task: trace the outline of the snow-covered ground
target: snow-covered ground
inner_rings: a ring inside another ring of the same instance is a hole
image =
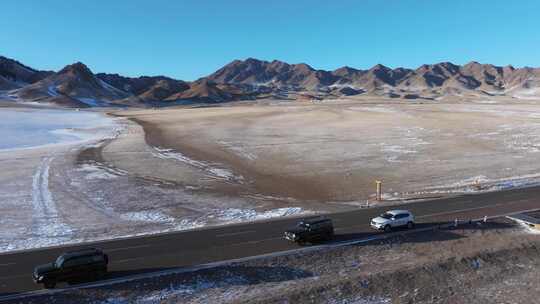
[[[257,157],[255,154],[248,152],[248,151],[244,146],[243,148],[241,143],[235,143],[224,141],[218,141],[218,143],[226,149],[243,158],[247,161],[253,161],[257,159]]]
[[[431,187],[427,187],[422,193],[473,193],[495,191],[512,189],[526,187],[536,186],[540,185],[540,174],[527,174],[529,175],[517,176],[508,176],[504,178],[499,178],[493,179],[486,177],[488,176],[481,175],[468,178],[446,185],[439,185]]]
[[[249,284],[251,278],[247,276],[236,275],[232,275],[219,281],[207,280],[199,277],[195,277],[194,281],[188,284],[172,284],[167,288],[157,291],[151,291],[146,295],[135,298],[131,297],[112,297],[103,301],[96,302],[96,304],[125,304],[129,303],[140,304],[155,304],[172,299],[179,299],[193,297],[213,289],[226,289],[231,286],[239,286]],[[379,297],[359,297],[331,300],[326,304],[390,304],[392,299]],[[218,303],[228,303],[242,297],[241,292],[236,292],[232,290],[224,292],[222,297]]]
[[[158,231],[152,231],[139,233],[138,235],[142,235],[152,233],[188,230],[206,226],[213,223],[224,224],[230,224],[251,221],[256,221],[280,217],[304,214],[305,216],[314,212],[305,210],[299,207],[288,207],[286,208],[280,208],[263,211],[258,211],[254,209],[242,209],[232,208],[208,210],[205,214],[195,219],[188,219],[176,218],[156,210],[146,210],[131,212],[127,212],[120,215],[121,219],[138,222],[157,223],[169,224],[169,226]]]
[[[114,179],[120,176],[124,176],[128,173],[122,169],[108,167],[102,164],[93,162],[92,164],[86,163],[79,166],[76,170],[81,172],[85,172],[87,174],[86,177],[88,179]]]
[[[32,191],[32,200],[33,214],[32,233],[36,240],[28,240],[32,242],[38,242],[44,239],[46,243],[53,243],[62,242],[69,239],[73,232],[72,228],[62,220],[52,195],[49,189],[49,173],[50,167],[53,157],[44,157],[43,160],[33,176]]]
[[[52,86],[49,86],[47,90],[48,90],[48,94],[53,97],[59,96],[58,92],[57,91],[55,86],[51,85]]]
[[[0,174],[0,241],[0,252],[19,249],[54,245],[72,241],[77,237],[77,231],[65,215],[68,211],[58,201],[50,183],[55,171],[52,163],[64,163],[73,150],[83,145],[96,143],[108,138],[112,138],[121,131],[121,127],[115,119],[107,118],[101,113],[65,110],[0,108],[0,165],[2,170]],[[94,176],[99,177],[99,172],[93,171]]]
[[[181,162],[197,161],[191,166],[206,167],[212,164],[241,176],[248,185],[254,181],[259,189],[268,190],[259,194],[299,199],[306,205],[315,202],[363,202],[374,194],[374,180],[382,180],[385,193],[393,199],[409,194],[452,193],[495,190],[534,185],[540,166],[532,165],[540,161],[540,107],[535,104],[516,104],[492,97],[469,103],[396,104],[385,103],[369,104],[341,102],[303,105],[256,107],[224,107],[209,109],[161,111],[132,116],[157,125],[170,141],[169,149],[180,143],[175,151],[161,151],[167,153],[182,153],[184,148],[197,153],[189,161],[177,154]],[[469,180],[481,175],[487,178],[478,186]]]
[[[219,164],[214,164],[195,160],[188,157],[179,152],[174,151],[171,149],[167,149],[156,147],[154,147],[155,153],[153,153],[154,156],[163,159],[170,159],[178,161],[189,165],[194,167],[207,173],[209,177],[225,180],[233,182],[242,183],[244,179],[243,176],[235,174],[230,170],[225,168],[219,167],[218,168]]]
[[[101,113],[85,112],[81,112],[69,110],[36,109],[24,109],[2,108],[0,111],[0,150],[28,148],[46,145],[83,143],[97,140],[110,135],[110,130],[115,128],[114,122],[109,118],[105,118]],[[101,132],[95,132],[98,128]]]
[[[49,110],[8,109],[0,111],[6,118],[3,122],[6,138],[1,144],[5,149],[0,150],[0,164],[3,170],[0,175],[0,252],[80,242],[192,229],[207,226],[261,220],[277,217],[305,214],[313,212],[296,206],[265,207],[254,200],[275,200],[271,197],[253,196],[224,202],[224,198],[193,193],[200,187],[187,185],[172,189],[168,182],[147,175],[139,176],[103,160],[94,159],[95,155],[88,158],[78,153],[84,150],[103,149],[104,140],[129,135],[128,126],[135,126],[122,119],[113,119],[96,112]],[[147,156],[158,164],[170,162],[174,165],[184,165],[199,171],[209,180],[242,184],[243,178],[217,163],[193,160],[176,151],[145,146],[148,150]],[[137,154],[136,152],[121,146],[122,153]],[[132,164],[138,167],[145,165],[135,160]],[[19,136],[10,136],[9,131],[18,132]],[[166,189],[159,188],[164,183]]]
[[[525,222],[520,220],[515,219],[511,219],[517,222],[522,228],[525,232],[531,234],[536,235],[540,235],[540,229],[529,226],[530,225]]]
[[[182,110],[141,111],[131,116],[157,125],[164,142],[149,144],[140,125],[124,120],[113,119],[96,112],[76,111],[1,109],[0,116],[5,140],[0,142],[0,251],[199,228],[209,226],[346,210],[364,206],[374,194],[374,180],[383,179],[384,199],[393,203],[449,194],[492,191],[540,185],[540,109],[537,105],[469,104],[438,104],[432,105],[384,104],[370,105],[326,104],[310,106],[231,107]]]

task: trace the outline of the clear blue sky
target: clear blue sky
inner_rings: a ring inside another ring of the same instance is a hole
[[[57,70],[67,64],[77,61],[85,62],[94,72],[116,72],[129,76],[161,74],[185,80],[192,80],[210,73],[232,60],[252,57],[268,60],[278,59],[292,63],[305,62],[316,68],[331,70],[345,65],[364,69],[380,63],[390,66],[416,67],[423,63],[446,61],[462,64],[472,60],[500,65],[512,64],[516,66],[540,66],[540,1],[478,0],[428,0],[422,1],[398,0],[283,0],[277,1],[235,0],[193,1],[167,0],[112,0],[108,1],[56,0],[4,0],[0,17],[0,55],[11,57],[36,68]]]

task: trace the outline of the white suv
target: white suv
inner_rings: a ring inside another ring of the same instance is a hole
[[[387,232],[392,230],[392,228],[397,227],[406,227],[410,229],[414,227],[414,217],[410,211],[404,210],[390,210],[371,220],[371,227],[379,230],[383,230]]]

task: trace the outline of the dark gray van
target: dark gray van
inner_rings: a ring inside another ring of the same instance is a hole
[[[334,228],[331,219],[323,217],[302,220],[294,227],[285,231],[284,236],[287,240],[301,244],[306,243],[313,243],[318,241],[322,241],[331,240],[334,235]]]
[[[70,284],[86,281],[95,280],[103,277],[107,273],[108,257],[103,251],[93,248],[64,253],[58,257],[55,262],[42,265],[35,267],[33,274],[33,279],[35,283],[42,283],[45,288],[54,288],[58,282],[66,282]]]

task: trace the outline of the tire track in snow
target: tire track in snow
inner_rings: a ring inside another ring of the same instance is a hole
[[[33,222],[32,232],[34,236],[40,239],[51,239],[48,243],[61,241],[71,236],[73,232],[72,228],[68,225],[64,223],[59,215],[57,208],[49,188],[49,174],[50,164],[52,163],[53,157],[45,157],[37,169],[33,177],[32,190]]]
[[[155,157],[163,159],[171,159],[191,166],[203,171],[208,177],[212,179],[226,181],[224,182],[243,184],[244,182],[244,178],[242,175],[238,175],[231,171],[227,169],[218,167],[213,164],[195,160],[188,157],[179,152],[175,152],[173,149],[168,149],[152,146],[153,150],[152,155]]]

